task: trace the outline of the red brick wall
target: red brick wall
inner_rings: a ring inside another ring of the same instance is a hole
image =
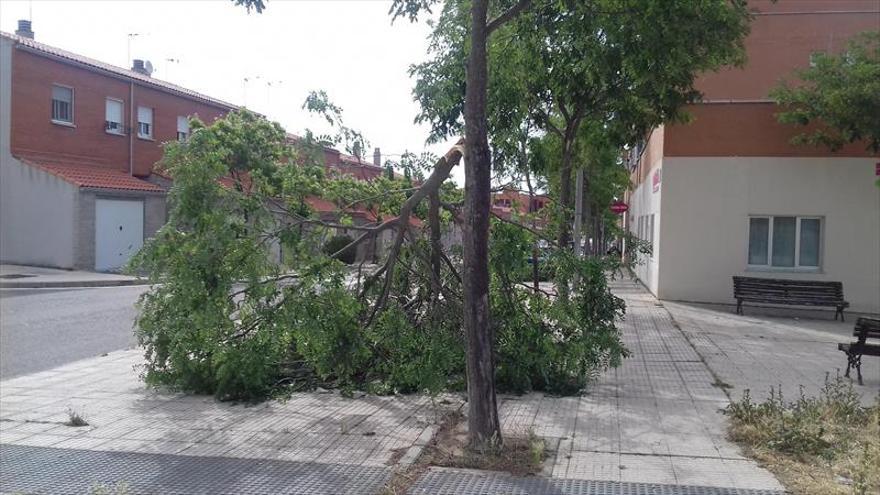
[[[12,122],[11,145],[13,154],[24,156],[49,157],[129,171],[129,135],[122,136],[105,133],[105,100],[109,97],[124,100],[124,122],[133,129],[133,175],[146,176],[162,155],[161,143],[177,139],[177,117],[183,115],[197,115],[203,120],[210,122],[223,115],[226,109],[140,85],[134,84],[134,112],[129,101],[130,88],[127,81],[38,55],[19,49],[13,49],[11,121]],[[51,123],[51,105],[52,83],[74,87],[74,128]],[[138,138],[136,132],[137,106],[153,107],[153,141]]]
[[[877,155],[866,149],[866,143],[850,144],[833,153],[826,147],[790,144],[797,134],[814,129],[779,123],[775,115],[780,110],[775,103],[741,103],[723,104],[700,104],[689,106],[688,111],[693,115],[693,121],[683,125],[667,125],[662,149],[665,156],[761,156],[792,157],[868,157]]]

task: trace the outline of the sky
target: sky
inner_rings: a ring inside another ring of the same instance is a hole
[[[307,114],[300,106],[310,90],[326,90],[332,102],[343,109],[345,125],[361,131],[372,146],[366,157],[372,160],[372,147],[380,147],[384,158],[396,159],[404,151],[419,153],[426,150],[442,156],[455,141],[425,146],[429,127],[412,122],[420,109],[412,96],[413,81],[408,74],[409,65],[426,60],[430,28],[424,20],[416,24],[400,19],[392,24],[388,11],[391,0],[268,0],[263,14],[250,13],[228,0],[179,1],[165,0],[94,1],[0,0],[0,31],[15,32],[18,19],[32,19],[35,40],[122,67],[131,67],[129,57],[150,60],[154,67],[153,76],[232,103],[244,105],[282,124],[288,132],[299,133],[308,128],[320,133],[328,130],[322,119]],[[463,166],[452,172],[457,183],[463,184]]]

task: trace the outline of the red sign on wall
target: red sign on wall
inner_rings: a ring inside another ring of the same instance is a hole
[[[652,177],[653,192],[658,192],[660,188],[661,180],[661,169],[658,168],[654,173]]]
[[[625,202],[621,201],[617,201],[612,203],[610,207],[611,211],[617,214],[621,214],[628,211],[628,206]]]
[[[875,174],[876,176],[880,176],[880,162],[877,162],[875,165]]]

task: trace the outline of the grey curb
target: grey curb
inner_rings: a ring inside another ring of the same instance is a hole
[[[58,281],[4,281],[0,282],[0,288],[5,289],[45,288],[73,288],[84,287],[88,288],[97,287],[111,287],[132,286],[151,285],[148,279],[131,279],[129,280],[80,280]]]

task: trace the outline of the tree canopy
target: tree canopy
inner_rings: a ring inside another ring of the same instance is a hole
[[[779,122],[810,128],[794,138],[793,143],[827,147],[835,151],[850,143],[864,142],[867,149],[875,153],[880,152],[880,32],[867,32],[851,39],[845,50],[839,54],[815,53],[810,67],[797,72],[799,82],[782,84],[770,94],[777,100],[781,110],[777,115]]]

